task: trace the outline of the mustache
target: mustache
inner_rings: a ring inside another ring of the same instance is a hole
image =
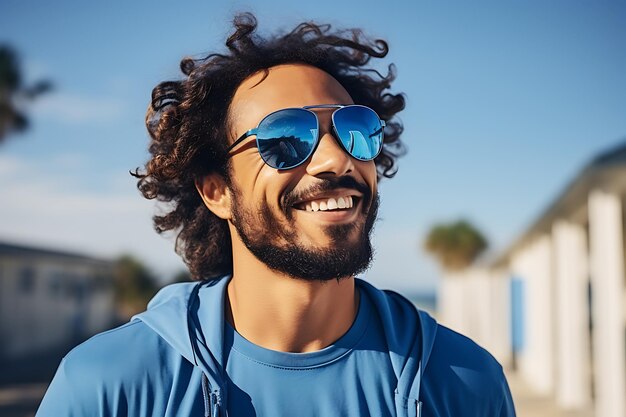
[[[316,183],[311,185],[304,189],[298,190],[291,190],[285,194],[282,202],[283,210],[286,210],[297,202],[318,194],[340,189],[350,189],[355,190],[362,194],[365,201],[369,202],[371,198],[371,190],[366,184],[360,183],[352,177],[347,176],[336,178],[332,177],[326,178],[322,178]]]

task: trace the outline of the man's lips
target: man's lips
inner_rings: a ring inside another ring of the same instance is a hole
[[[287,217],[291,217],[290,210],[296,210],[314,213],[316,212],[335,213],[354,211],[366,201],[369,201],[371,197],[371,189],[366,185],[358,182],[352,177],[347,176],[338,178],[328,178],[320,179],[319,182],[301,190],[291,190],[284,195],[281,205]]]

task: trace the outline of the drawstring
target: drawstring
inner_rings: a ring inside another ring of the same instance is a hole
[[[198,366],[197,357],[196,344],[193,338],[195,331],[193,326],[192,309],[196,299],[201,286],[205,282],[199,282],[194,288],[190,295],[187,305],[187,323],[189,339],[192,350],[194,362],[195,366]]]
[[[417,391],[416,412],[416,417],[421,417],[422,405],[421,398],[421,389],[423,374],[423,366],[421,359],[420,360],[418,366],[418,377],[419,379],[417,383],[418,383]]]

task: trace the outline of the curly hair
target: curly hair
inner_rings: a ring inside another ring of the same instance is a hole
[[[163,212],[153,217],[155,230],[159,233],[172,232],[176,234],[175,249],[187,265],[193,279],[209,279],[223,275],[232,271],[231,239],[226,221],[220,219],[205,207],[195,187],[195,180],[216,172],[229,181],[229,166],[227,157],[228,137],[228,109],[235,92],[240,84],[251,75],[278,65],[292,63],[304,63],[321,69],[337,79],[350,95],[354,102],[373,108],[386,123],[383,151],[375,160],[378,177],[392,178],[397,171],[396,159],[405,152],[400,136],[404,128],[395,115],[405,107],[404,95],[390,93],[389,88],[395,77],[395,67],[390,63],[386,76],[367,66],[371,58],[384,58],[388,52],[388,44],[382,40],[369,40],[359,29],[343,30],[331,30],[331,26],[304,22],[288,33],[263,39],[255,33],[258,22],[252,14],[247,13],[234,16],[235,32],[226,40],[227,54],[211,54],[202,59],[184,58],[179,65],[186,79],[162,82],[153,89],[151,103],[146,114],[146,125],[151,138],[149,149],[151,157],[141,172],[138,167],[132,175],[138,178],[138,188],[145,198],[163,202]]]

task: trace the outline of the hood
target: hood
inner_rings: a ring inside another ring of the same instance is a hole
[[[224,307],[226,288],[230,275],[216,280],[171,284],[161,289],[148,304],[146,311],[135,316],[130,320],[141,320],[187,360],[202,370],[202,390],[204,398],[205,416],[216,417],[220,415],[219,408],[226,400],[224,367],[222,366],[223,350]],[[199,317],[208,318],[216,325],[203,329],[199,324]]]
[[[200,368],[205,376],[205,401],[210,396],[211,401],[205,404],[210,411],[207,415],[219,415],[213,409],[217,405],[226,403],[226,396],[223,360],[224,309],[226,297],[226,289],[230,275],[217,280],[194,283],[182,283],[169,285],[160,290],[150,302],[146,311],[133,317],[132,320],[141,320],[191,363]],[[437,324],[427,313],[417,310],[411,302],[395,292],[378,290],[367,282],[357,278],[354,283],[370,298],[382,322],[393,369],[398,381],[396,389],[396,409],[405,411],[397,416],[406,415],[406,401],[414,401],[419,414],[419,396],[421,376],[429,357],[436,334]],[[198,317],[202,317],[204,322],[210,321],[215,324],[201,330]],[[398,407],[398,402],[403,402],[403,407]],[[405,329],[416,329],[410,333]]]
[[[398,383],[395,391],[397,416],[419,416],[421,412],[420,389],[423,372],[428,362],[435,339],[438,325],[434,319],[427,313],[418,309],[408,300],[398,293],[388,290],[381,291],[365,281],[357,279],[356,283],[371,299],[382,322],[391,361]],[[415,331],[406,331],[413,328]]]

